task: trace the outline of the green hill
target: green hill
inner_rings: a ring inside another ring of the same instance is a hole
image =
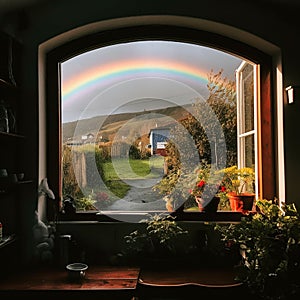
[[[131,121],[127,127],[138,128],[141,126],[146,126],[148,130],[155,127],[153,118],[153,114],[159,114],[157,119],[159,119],[160,126],[167,126],[173,124],[177,121],[184,117],[188,113],[185,109],[188,105],[184,106],[177,106],[154,110],[130,113],[115,114],[107,116],[98,116],[83,120],[65,123],[63,125],[63,143],[69,139],[80,139],[82,135],[85,135],[91,133],[95,136],[100,135],[111,138],[115,135],[126,122]],[[149,122],[144,123],[147,118],[146,114],[149,114]],[[143,119],[138,124],[139,117]],[[76,137],[74,135],[76,129]]]

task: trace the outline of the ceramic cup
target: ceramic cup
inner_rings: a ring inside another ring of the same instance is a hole
[[[21,181],[24,179],[25,174],[23,173],[18,173],[17,176],[18,180]]]
[[[88,265],[87,265],[83,263],[71,263],[66,266],[66,268],[68,272],[68,276],[71,281],[76,281],[81,280],[85,278],[85,272],[88,268]]]

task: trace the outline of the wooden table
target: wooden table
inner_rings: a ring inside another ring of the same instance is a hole
[[[20,298],[25,296],[29,296],[34,299],[55,299],[56,295],[62,299],[61,296],[70,297],[73,299],[83,299],[87,297],[90,299],[132,299],[135,295],[136,288],[140,270],[139,268],[118,266],[119,267],[103,266],[90,266],[86,271],[86,275],[83,280],[76,282],[70,281],[66,270],[58,267],[57,268],[51,267],[36,268],[26,272],[21,272],[0,280],[0,298],[5,300],[9,296],[15,299]],[[84,295],[81,291],[85,291]]]
[[[235,287],[241,285],[241,283],[235,280],[236,275],[236,271],[232,268],[226,267],[219,268],[213,267],[204,267],[198,266],[196,267],[187,265],[178,267],[174,266],[164,266],[164,268],[145,268],[141,270],[139,280],[139,284],[151,286],[159,286],[164,287],[192,285],[200,286],[204,287],[223,288]]]
[[[210,267],[198,265],[196,266],[187,264],[186,266],[178,265],[176,263],[169,266],[157,267],[152,268],[151,266],[141,269],[137,290],[141,300],[154,299],[166,299],[171,300],[204,299],[213,299],[211,300],[228,298],[232,300],[239,299],[253,299],[250,296],[245,294],[244,287],[241,283],[235,280],[236,273],[233,267]]]

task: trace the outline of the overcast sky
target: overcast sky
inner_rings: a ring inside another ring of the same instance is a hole
[[[213,49],[195,45],[175,42],[159,41],[142,41],[109,46],[88,52],[68,60],[61,65],[62,77],[62,109],[63,123],[95,116],[132,111],[147,110],[174,105],[179,105],[193,102],[198,96],[206,99],[207,95],[206,85],[207,81],[207,75],[212,69],[215,73],[224,68],[224,75],[230,79],[235,79],[235,71],[241,63],[241,59],[226,53]]]

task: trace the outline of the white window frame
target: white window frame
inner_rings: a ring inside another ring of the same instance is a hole
[[[245,68],[249,63],[244,60],[236,71],[236,90],[237,112],[237,162],[239,168],[250,167],[246,163],[246,150],[245,141],[246,137],[253,136],[255,157],[254,159],[255,169],[255,194],[258,195],[258,160],[258,136],[257,131],[258,123],[258,110],[257,112],[259,97],[258,93],[259,89],[259,65],[253,64],[253,72],[249,74],[244,73]],[[244,107],[245,99],[244,82],[249,76],[253,76],[253,98],[254,107],[253,119],[254,129],[247,131],[245,129],[245,111]]]

